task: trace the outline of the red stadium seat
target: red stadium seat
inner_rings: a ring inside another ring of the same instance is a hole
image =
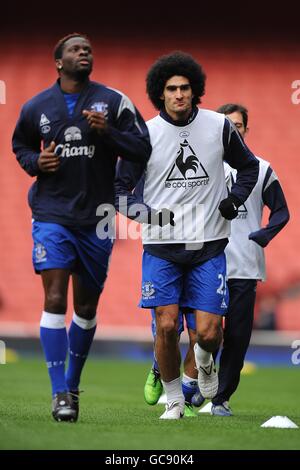
[[[300,204],[299,180],[300,169],[298,125],[300,116],[300,107],[291,102],[292,82],[300,77],[295,66],[299,61],[299,51],[277,50],[270,51],[261,45],[254,49],[217,48],[213,44],[189,47],[187,51],[191,53],[202,63],[207,75],[207,90],[201,106],[213,109],[226,102],[240,102],[248,107],[250,133],[246,141],[252,150],[270,162],[278,174],[287,198],[291,214],[291,222],[266,249],[268,282],[260,287],[262,291],[275,288],[279,290],[291,282],[291,272],[297,280],[300,276],[300,258],[299,254],[300,226],[299,210]],[[34,275],[31,263],[31,231],[30,211],[27,205],[27,192],[32,180],[20,168],[11,150],[11,135],[22,104],[57,79],[49,45],[30,45],[30,55],[26,53],[29,46],[23,39],[18,42],[9,43],[1,54],[1,80],[5,81],[7,93],[7,103],[0,106],[1,154],[2,167],[0,204],[2,227],[0,233],[1,269],[0,291],[3,303],[0,313],[0,328],[9,322],[19,322],[27,324],[36,331],[42,308],[43,295],[40,279]],[[150,318],[149,313],[138,308],[141,279],[141,242],[132,240],[118,240],[114,248],[108,280],[100,303],[99,312],[103,331],[119,333],[121,327],[133,335],[137,332],[149,330]],[[145,52],[144,46],[128,41],[117,48],[114,44],[94,43],[95,63],[92,78],[119,89],[128,94],[147,119],[156,114],[145,94],[145,75],[152,62],[160,55],[178,47],[184,49],[184,45],[166,39],[162,44],[155,44]],[[278,326],[283,329],[292,328],[300,330],[300,316],[295,314],[300,300],[282,298],[278,310]]]

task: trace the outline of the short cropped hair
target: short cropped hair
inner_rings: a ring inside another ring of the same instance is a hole
[[[152,66],[149,71],[146,78],[146,87],[148,95],[154,107],[159,110],[164,107],[164,102],[160,98],[163,93],[166,82],[174,75],[183,76],[189,80],[193,94],[192,104],[195,105],[201,102],[200,98],[205,94],[205,86],[206,76],[200,64],[198,64],[192,56],[181,51],[175,51],[169,54],[161,56]]]
[[[226,115],[231,114],[235,112],[240,112],[242,116],[244,127],[247,128],[248,120],[248,109],[242,105],[234,103],[228,103],[219,107],[216,111],[220,113],[222,113]]]
[[[65,43],[70,39],[76,37],[81,37],[89,41],[90,42],[89,38],[84,34],[74,32],[74,33],[69,34],[59,40],[54,48],[54,58],[55,60],[63,58],[62,57],[63,51]]]

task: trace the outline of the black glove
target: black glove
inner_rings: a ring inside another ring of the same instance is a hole
[[[175,215],[174,212],[166,208],[162,208],[161,210],[156,211],[152,211],[152,212],[148,214],[148,223],[152,225],[158,225],[162,227],[169,224],[172,226],[175,226],[175,222],[174,219]]]
[[[221,214],[225,219],[230,220],[234,219],[238,214],[238,206],[241,205],[240,201],[234,196],[230,194],[229,194],[227,198],[221,201],[218,208],[221,213]]]

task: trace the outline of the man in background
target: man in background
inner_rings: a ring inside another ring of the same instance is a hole
[[[283,228],[289,220],[289,212],[283,191],[277,176],[269,162],[257,156],[259,163],[259,174],[257,182],[249,198],[239,209],[238,215],[232,222],[230,239],[225,251],[227,263],[227,272],[229,295],[229,306],[225,322],[223,345],[221,351],[219,363],[219,382],[218,393],[212,400],[212,415],[229,416],[233,413],[229,406],[229,400],[238,387],[246,353],[249,345],[253,324],[257,282],[266,280],[266,273],[264,249],[269,243]],[[217,111],[226,115],[235,125],[242,137],[245,138],[249,130],[248,125],[248,110],[242,105],[229,103],[219,107]],[[236,178],[236,171],[225,163],[225,173],[229,191]],[[270,211],[268,225],[261,227],[263,212],[265,205]]]

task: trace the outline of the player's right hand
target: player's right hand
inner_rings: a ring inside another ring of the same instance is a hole
[[[46,148],[41,152],[37,162],[39,167],[40,171],[47,173],[55,172],[58,170],[60,163],[60,159],[54,152],[56,144],[53,140],[47,148]]]
[[[237,199],[233,195],[229,194],[227,198],[223,199],[220,203],[218,208],[221,214],[224,218],[228,220],[232,220],[237,217],[238,213]]]

